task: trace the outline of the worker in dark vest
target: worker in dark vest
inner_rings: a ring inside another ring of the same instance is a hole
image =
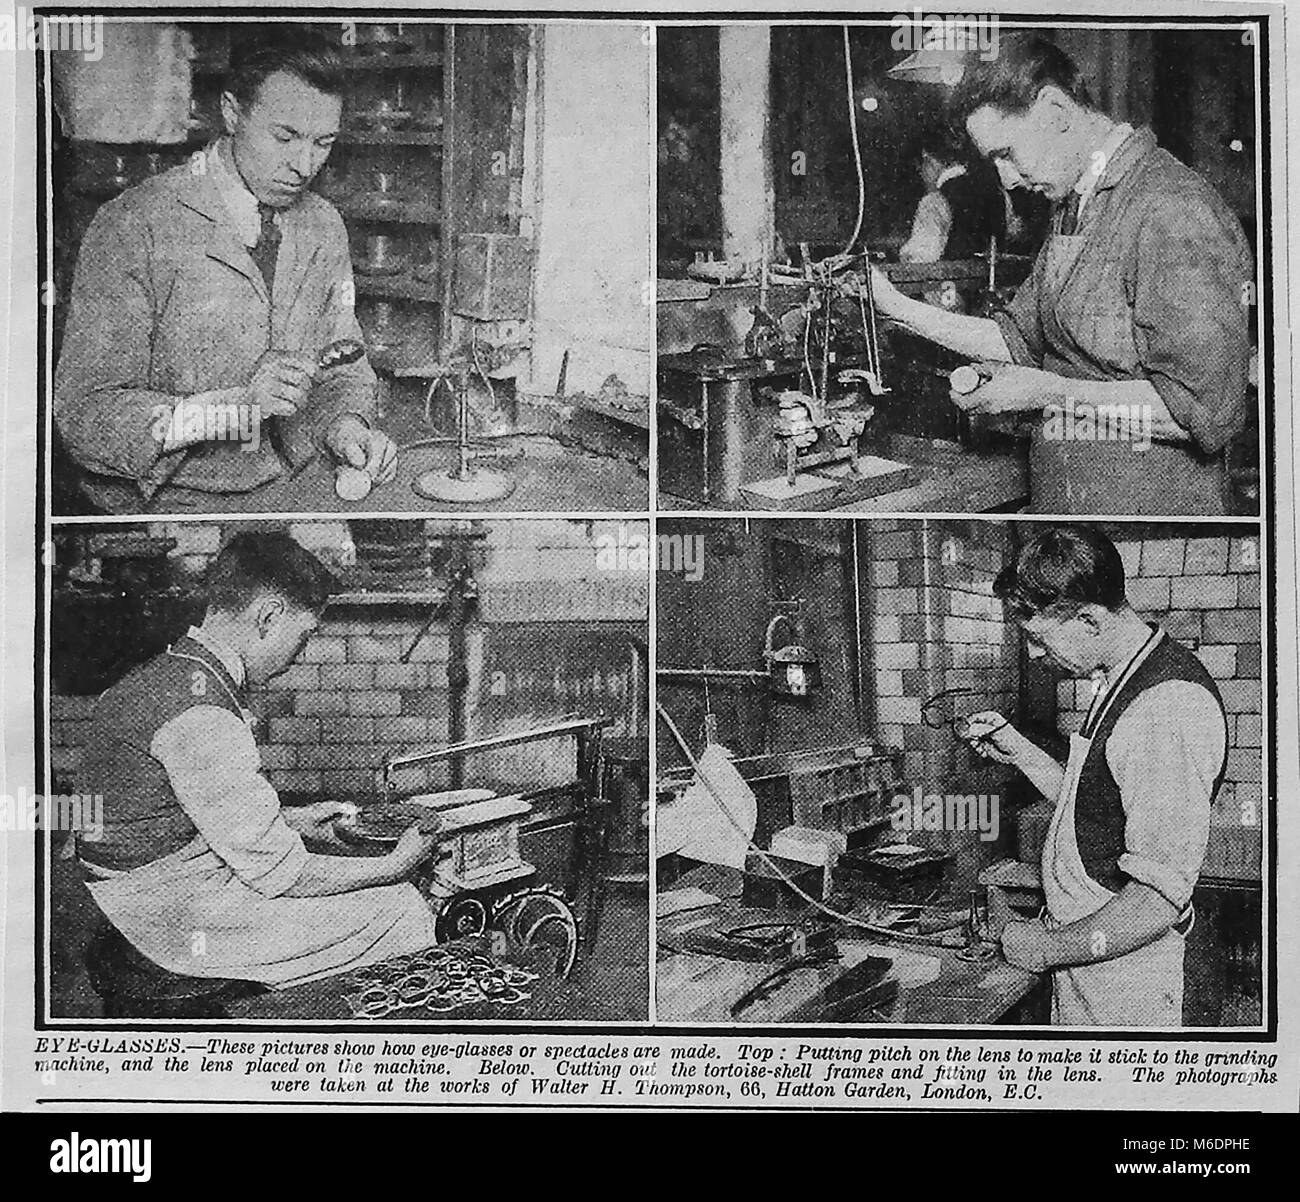
[[[97,701],[79,771],[78,788],[105,798],[102,838],[79,840],[78,853],[91,894],[108,919],[137,950],[161,967],[186,976],[247,979],[275,986],[288,985],[430,946],[436,942],[433,915],[409,877],[436,849],[437,836],[413,825],[385,857],[367,858],[313,854],[304,845],[303,834],[330,842],[332,821],[351,808],[335,801],[282,809],[275,789],[261,772],[246,692],[286,670],[316,628],[334,578],[317,559],[285,534],[240,533],[221,550],[209,573],[205,619],[157,657],[131,672]]]
[[[1142,619],[1126,601],[1123,562],[1111,540],[1093,528],[1059,528],[1035,536],[996,580],[994,590],[1027,642],[1030,657],[1043,658],[1073,676],[1095,680],[1095,696],[1080,732],[1071,735],[1068,761],[1063,766],[994,712],[979,713],[968,720],[964,736],[984,755],[1017,768],[1056,806],[1041,858],[1046,909],[1040,921],[1008,923],[1000,935],[1007,961],[1030,971],[1053,971],[1053,1023],[1102,1027],[1181,1027],[1185,937],[1193,919],[1191,900],[1206,850],[1213,801],[1226,767],[1227,723],[1223,703],[1212,677],[1194,654]]]
[[[931,129],[920,137],[917,148],[918,170],[926,190],[914,213],[909,236],[898,254],[901,262],[923,263],[966,258],[988,252],[990,239],[996,239],[1000,247],[1006,236],[1006,199],[995,174],[986,163],[967,158],[946,129]]]
[[[982,155],[996,167],[1004,187],[1036,191],[1055,206],[1052,230],[1011,303],[988,319],[953,313],[905,296],[873,267],[874,300],[882,314],[922,337],[982,363],[983,385],[952,400],[968,412],[1040,414],[1029,452],[1031,510],[1053,514],[1212,515],[1230,511],[1225,449],[1247,426],[1255,265],[1239,219],[1207,181],[1159,146],[1150,130],[1134,128],[1095,107],[1077,65],[1054,44],[1033,34],[1004,34],[991,61],[969,55],[949,105]]]

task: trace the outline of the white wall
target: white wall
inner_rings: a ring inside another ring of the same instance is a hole
[[[596,392],[607,375],[615,372],[634,394],[649,396],[652,365],[651,307],[643,293],[651,276],[654,122],[653,46],[644,45],[640,27],[581,24],[542,27],[540,190],[532,381],[523,389],[532,394],[553,395],[565,348],[570,350],[566,392]]]

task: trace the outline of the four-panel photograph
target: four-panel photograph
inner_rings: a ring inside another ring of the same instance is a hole
[[[181,1020],[396,1026],[485,1021],[710,1028],[991,1027],[1260,1030],[1269,1012],[1271,565],[1268,159],[1257,22],[1015,22],[995,16],[752,23],[344,18],[106,18],[101,53],[48,52],[41,248],[58,302],[44,308],[42,519],[50,547],[39,578],[47,794],[77,799],[86,821],[44,838],[39,875],[38,1019],[46,1025]]]

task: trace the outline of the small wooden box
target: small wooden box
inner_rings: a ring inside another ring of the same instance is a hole
[[[527,319],[530,315],[530,303],[533,250],[531,240],[515,235],[488,233],[457,235],[452,309],[459,316],[480,320]]]
[[[439,863],[439,872],[453,876],[462,886],[468,887],[503,876],[507,877],[533,871],[532,866],[520,860],[519,827],[521,821],[531,810],[531,805],[520,797],[488,798],[482,801],[445,808],[434,805],[441,818],[442,849],[451,855]]]

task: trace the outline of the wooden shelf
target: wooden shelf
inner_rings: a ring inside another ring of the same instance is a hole
[[[354,52],[348,55],[345,64],[347,69],[357,71],[380,71],[410,69],[436,69],[444,66],[444,55],[442,51],[414,51],[409,53],[368,53]]]
[[[358,25],[359,44],[340,47],[348,94],[334,155],[352,166],[316,185],[317,193],[336,207],[345,224],[353,251],[360,253],[368,235],[386,233],[400,239],[407,253],[402,273],[370,276],[357,269],[353,278],[356,295],[374,307],[376,301],[406,302],[420,330],[388,353],[376,353],[375,368],[385,375],[408,360],[437,362],[442,341],[450,336],[450,310],[444,299],[454,243],[447,228],[461,221],[459,204],[449,202],[454,153],[462,153],[448,138],[455,102],[477,105],[476,92],[465,83],[455,88],[456,32],[454,26],[402,28],[403,52],[364,38],[380,23],[389,36],[399,36],[396,26],[382,20]],[[192,90],[205,111],[229,71],[231,35],[225,24],[204,21],[184,26],[194,37],[196,56],[190,63]],[[410,585],[380,580],[353,585],[335,604],[358,606],[425,603],[442,599],[439,581],[409,592]],[[410,187],[399,196],[367,194],[361,169],[381,157]],[[514,38],[480,37],[465,59],[476,73],[487,46],[514,45]],[[414,267],[430,253],[436,254],[434,279],[416,279]],[[385,99],[404,115],[388,123],[373,120]],[[510,57],[498,47],[495,74],[509,79]],[[207,143],[207,131],[177,149],[181,155]],[[481,122],[500,117],[493,109]]]
[[[440,225],[441,213],[439,206],[435,203],[415,201],[397,201],[385,202],[356,198],[346,199],[333,195],[327,197],[345,218],[375,223],[430,225]]]
[[[355,291],[358,295],[372,298],[409,300],[432,304],[440,304],[442,300],[442,288],[439,281],[425,283],[415,280],[408,275],[382,276],[370,276],[357,272],[354,276]]]
[[[442,147],[442,130],[383,130],[345,129],[340,132],[338,142],[343,145],[380,146],[421,146]]]
[[[390,607],[440,605],[447,601],[446,588],[413,587],[410,591],[397,589],[381,590],[370,590],[356,589],[335,594],[330,597],[328,603],[329,607]]]
[[[978,255],[962,260],[946,260],[928,263],[883,263],[878,265],[887,278],[897,286],[940,287],[944,282],[965,283],[978,283],[987,279],[988,260],[986,255]],[[1025,278],[1034,261],[1028,256],[1004,254],[998,257],[998,278],[1001,283],[1008,276],[1017,280]]]
[[[418,51],[402,54],[351,53],[346,56],[344,64],[346,70],[358,72],[412,69],[441,69],[444,65],[444,54],[440,51]],[[191,73],[193,77],[205,79],[224,76],[229,70],[228,62],[209,60],[191,60]]]

